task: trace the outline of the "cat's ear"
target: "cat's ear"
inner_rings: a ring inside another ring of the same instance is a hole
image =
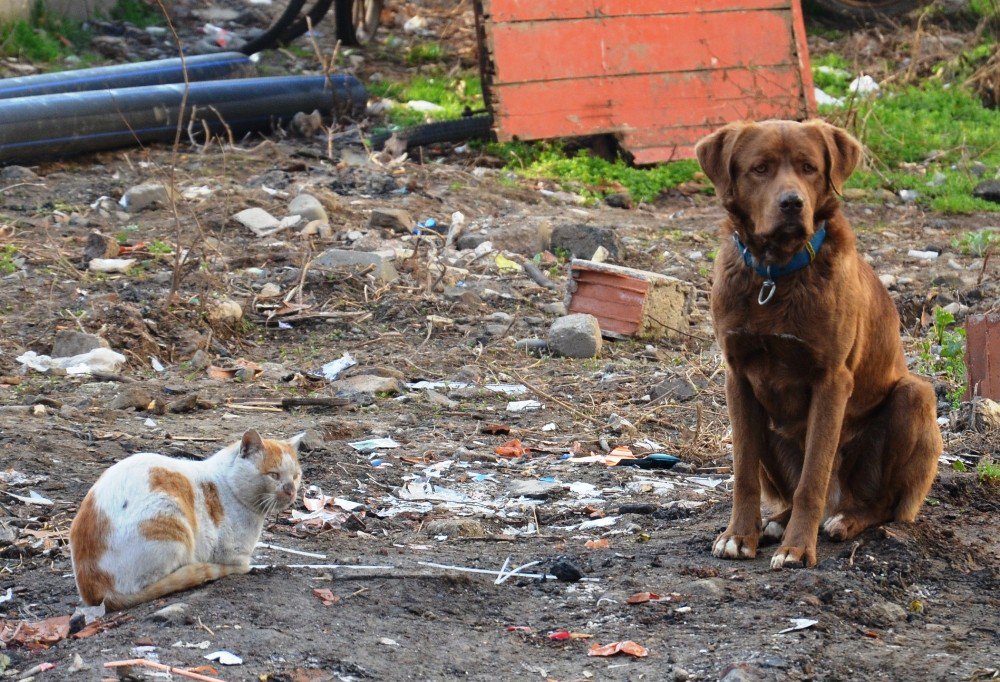
[[[300,449],[300,446],[306,435],[306,431],[304,431],[288,439],[287,441],[295,452],[298,453]]]
[[[250,429],[243,434],[240,446],[240,457],[247,458],[264,455],[264,444],[258,432],[254,429]]]

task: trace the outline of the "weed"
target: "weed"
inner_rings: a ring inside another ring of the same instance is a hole
[[[480,78],[473,76],[452,78],[445,76],[420,76],[407,83],[384,81],[370,85],[369,90],[372,96],[390,98],[401,103],[413,100],[421,100],[431,102],[443,108],[439,111],[426,113],[412,110],[402,106],[394,107],[387,112],[388,123],[403,127],[421,124],[429,120],[443,120],[459,118],[466,108],[477,110],[484,108]]]
[[[971,255],[977,257],[983,257],[1000,245],[1000,231],[988,228],[979,231],[966,233],[959,237],[954,238],[952,242],[952,246],[961,250],[962,254]]]
[[[0,274],[5,275],[13,274],[17,269],[17,264],[14,259],[17,253],[16,246],[8,244],[0,247]]]
[[[954,471],[962,473],[967,472],[967,467],[963,461],[956,459],[952,464],[952,468]]]
[[[983,483],[987,483],[993,485],[1000,484],[1000,464],[996,463],[989,455],[984,455],[977,464],[976,469],[979,481]]]
[[[28,18],[3,23],[0,27],[0,56],[13,57],[39,62],[52,62],[77,51],[88,43],[90,35],[80,22],[49,12],[44,2],[38,0],[33,4]]]
[[[405,63],[412,66],[439,61],[444,57],[444,49],[440,43],[436,42],[423,42],[412,46],[407,51],[404,59]]]
[[[146,250],[151,254],[158,255],[169,255],[173,254],[173,247],[167,243],[159,240],[155,240],[148,245]]]
[[[927,374],[940,374],[955,385],[948,393],[948,399],[953,408],[958,407],[964,394],[964,387],[966,379],[965,352],[965,343],[966,333],[964,328],[954,327],[955,319],[953,314],[939,306],[934,308],[931,338],[921,341],[918,361],[920,370]]]
[[[162,23],[163,19],[159,12],[146,2],[142,0],[118,0],[108,13],[109,17],[115,21],[126,22],[140,28],[144,28]]]
[[[912,86],[884,93],[882,97],[859,103],[857,114],[860,129],[855,131],[873,155],[873,169],[857,171],[846,184],[851,187],[917,190],[919,202],[939,211],[954,213],[1000,212],[1000,205],[970,196],[979,179],[967,169],[974,160],[993,168],[1000,165],[1000,146],[996,142],[996,130],[1000,129],[1000,110],[987,109],[966,88],[959,86],[948,87],[933,78],[920,89]]]
[[[836,97],[846,97],[848,93],[848,87],[852,78],[851,65],[840,55],[833,52],[813,59],[811,63],[814,85],[829,95]]]

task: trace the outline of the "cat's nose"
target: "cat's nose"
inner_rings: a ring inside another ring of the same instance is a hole
[[[282,492],[290,498],[295,496],[296,491],[294,485],[290,483],[286,483],[282,488]]]

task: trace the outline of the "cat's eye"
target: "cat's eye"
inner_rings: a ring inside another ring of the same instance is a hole
[[[280,474],[277,472],[269,472],[268,471],[267,476],[276,481],[280,479]]]

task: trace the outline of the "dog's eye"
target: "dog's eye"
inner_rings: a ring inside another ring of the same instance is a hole
[[[762,162],[755,165],[751,167],[751,171],[756,174],[765,174],[768,170],[768,165],[766,162]]]
[[[807,162],[802,164],[802,168],[803,172],[808,173],[813,173],[817,171],[817,167]]]

